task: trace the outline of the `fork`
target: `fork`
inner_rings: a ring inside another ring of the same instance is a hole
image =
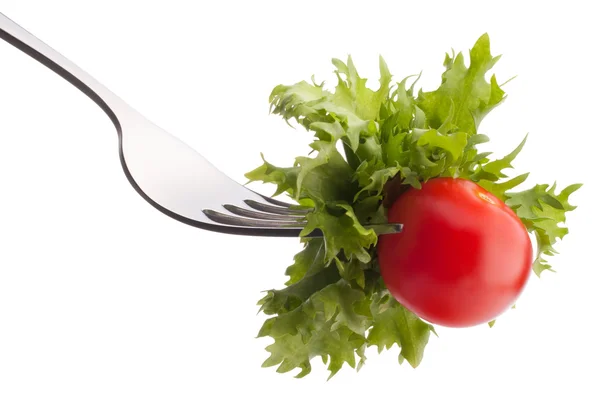
[[[98,105],[107,115],[115,126],[118,136],[120,163],[128,181],[141,197],[158,210],[177,221],[202,229],[220,233],[255,236],[284,237],[298,237],[306,224],[306,218],[311,209],[302,208],[258,193],[235,181],[220,171],[204,157],[189,146],[151,122],[84,71],[59,53],[0,12],[0,37],[4,40],[50,69],[76,87]],[[401,224],[374,224],[365,226],[380,234],[401,232]],[[323,232],[315,229],[309,236],[322,236]]]

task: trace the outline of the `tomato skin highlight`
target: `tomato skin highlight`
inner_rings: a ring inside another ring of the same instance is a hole
[[[472,181],[452,178],[435,178],[423,184],[421,189],[410,189],[400,196],[388,210],[388,222],[404,224],[402,233],[380,236],[377,250],[382,279],[392,295],[407,308],[425,320],[438,325],[452,327],[467,327],[489,322],[497,317],[514,304],[522,292],[530,276],[533,257],[533,247],[526,228],[514,212],[499,199]]]

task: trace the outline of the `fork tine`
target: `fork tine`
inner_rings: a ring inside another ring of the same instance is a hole
[[[230,212],[237,215],[256,219],[267,220],[274,220],[294,222],[300,222],[305,218],[301,216],[289,215],[275,214],[257,211],[244,208],[229,204],[225,204],[223,207]]]
[[[272,197],[261,194],[253,190],[249,189],[247,189],[256,195],[260,197],[267,202],[273,205],[274,205],[286,208],[291,208],[295,206],[298,204],[294,204],[286,202],[276,199],[272,198]]]
[[[299,234],[306,224],[300,221],[265,220],[247,218],[234,215],[230,215],[208,209],[202,211],[206,216],[213,221],[221,224],[241,227],[264,228],[292,229]],[[404,229],[402,224],[374,224],[365,226],[366,229],[373,229],[377,234],[381,233],[400,232]],[[317,229],[307,236],[320,236],[321,232]]]
[[[254,219],[221,213],[216,211],[207,209],[203,211],[206,216],[213,221],[216,222],[227,225],[251,227],[264,228],[302,228],[305,224],[300,221],[293,221],[287,220],[283,221],[279,220],[274,220]]]
[[[308,209],[293,209],[288,207],[284,207],[276,206],[259,202],[254,200],[245,200],[244,202],[250,207],[256,210],[268,213],[284,215],[291,215],[300,217],[304,216],[312,210]]]
[[[295,206],[295,204],[288,203],[283,201],[279,200],[266,196],[256,193],[262,198],[269,203],[278,206],[288,208]]]

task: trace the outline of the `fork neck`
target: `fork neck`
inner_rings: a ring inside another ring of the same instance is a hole
[[[117,113],[125,111],[130,107],[114,94],[79,67],[55,50],[49,46],[4,15],[0,12],[0,38],[31,57],[59,75],[81,91],[91,99],[106,113],[113,123],[120,135],[121,131],[121,126]]]

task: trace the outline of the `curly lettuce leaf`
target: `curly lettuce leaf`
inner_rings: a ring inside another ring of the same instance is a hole
[[[475,134],[480,123],[487,114],[504,100],[505,93],[498,84],[495,74],[491,76],[489,83],[484,75],[498,62],[500,56],[492,56],[489,36],[485,33],[477,41],[469,53],[470,63],[468,68],[465,64],[464,54],[460,53],[451,56],[447,54],[444,63],[446,70],[442,76],[442,83],[435,91],[418,93],[418,107],[425,112],[430,127],[437,129],[451,116],[447,123],[452,128],[459,128],[470,134]]]
[[[491,54],[489,35],[481,35],[469,53],[469,63],[462,53],[446,55],[440,86],[432,91],[416,90],[419,76],[408,76],[396,84],[383,58],[379,60],[379,84],[376,90],[369,88],[366,79],[360,76],[350,56],[346,62],[333,58],[336,85],[330,90],[312,80],[274,87],[270,97],[271,111],[288,123],[293,120],[315,136],[307,155],[296,157],[290,167],[275,166],[266,161],[246,175],[250,182],[258,181],[276,186],[275,195],[286,195],[309,209],[300,239],[304,246],[285,271],[288,278],[284,288],[268,290],[258,304],[267,318],[259,333],[259,337],[271,337],[272,343],[266,348],[270,355],[263,365],[282,373],[298,370],[297,378],[310,373],[313,358],[320,358],[333,376],[345,366],[359,370],[366,362],[365,350],[372,346],[381,351],[399,347],[398,360],[416,368],[422,361],[433,327],[391,298],[379,273],[376,250],[378,235],[369,225],[387,222],[387,208],[408,188],[419,188],[427,180],[443,176],[470,179],[486,189],[510,206],[537,240],[538,250],[532,268],[536,275],[550,269],[549,257],[556,254],[555,245],[567,235],[566,213],[575,209],[568,199],[581,185],[571,185],[556,194],[556,186],[538,184],[527,190],[517,189],[528,180],[528,172],[512,175],[515,160],[526,143],[527,136],[506,156],[494,158],[492,152],[479,152],[478,145],[491,141],[488,136],[478,131],[481,120],[507,97],[494,76],[485,78],[500,58]],[[322,238],[307,236],[317,230],[323,234]]]
[[[383,58],[380,59],[380,87],[376,92],[366,87],[366,79],[360,77],[350,56],[345,64],[340,59],[333,59],[333,63],[336,67],[335,73],[339,80],[334,92],[323,89],[323,84],[310,83],[302,81],[292,85],[278,85],[271,93],[270,100],[272,113],[281,115],[286,121],[293,119],[306,128],[312,130],[317,129],[314,123],[328,123],[337,122],[344,128],[342,138],[352,151],[356,151],[360,145],[360,136],[372,136],[378,130],[375,121],[382,103],[387,97],[391,76]]]
[[[308,214],[307,219],[307,224],[300,235],[307,235],[316,229],[322,231],[325,238],[325,261],[330,262],[338,259],[338,255],[342,254],[348,260],[354,257],[363,262],[369,262],[371,258],[368,250],[377,243],[377,236],[373,229],[367,229],[359,222],[350,205],[344,204],[336,204],[336,210],[326,206],[317,206],[316,210]]]
[[[378,305],[373,313],[373,326],[367,339],[368,343],[377,347],[380,353],[385,349],[389,350],[394,344],[401,348],[400,357],[400,361],[407,360],[414,369],[421,363],[431,332],[435,333],[433,326],[423,321],[392,298],[392,297],[388,296],[388,300],[382,305]]]
[[[565,225],[567,212],[575,210],[576,206],[569,204],[569,197],[583,185],[579,184],[568,185],[560,193],[556,193],[556,183],[551,187],[545,183],[520,192],[506,193],[506,204],[510,206],[522,220],[529,231],[535,234],[537,242],[537,253],[533,265],[533,271],[540,277],[543,271],[554,271],[548,261],[548,257],[557,254],[555,247],[558,240],[562,240],[569,231]]]
[[[407,360],[415,368],[420,364],[430,333],[435,331],[432,326],[424,322],[399,304],[391,300],[379,307],[373,307],[378,301],[379,292],[369,295],[363,290],[354,288],[348,281],[338,277],[337,281],[317,290],[308,298],[292,310],[266,320],[259,333],[259,337],[270,336],[275,341],[267,347],[270,357],[263,363],[264,367],[278,366],[277,372],[288,372],[299,367],[298,377],[306,376],[311,370],[311,360],[319,356],[328,367],[331,379],[345,364],[353,368],[358,368],[366,362],[365,349],[370,346],[390,348],[394,344],[400,347],[400,357]]]

